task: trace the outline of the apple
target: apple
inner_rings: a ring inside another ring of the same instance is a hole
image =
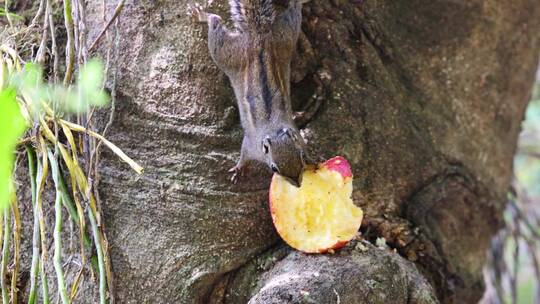
[[[276,173],[273,177],[270,188],[269,197],[270,210],[274,225],[281,238],[293,248],[308,253],[322,253],[343,247],[358,233],[363,217],[363,212],[361,208],[355,206],[351,198],[353,177],[349,162],[344,158],[339,156],[329,160],[315,168],[304,170],[302,184],[299,188],[291,184],[284,178]]]

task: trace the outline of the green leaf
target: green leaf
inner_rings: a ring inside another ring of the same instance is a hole
[[[14,13],[8,12],[10,13],[8,13],[11,18],[16,19],[20,21],[24,21],[24,17],[21,16]],[[0,16],[6,16],[6,13],[5,9],[1,8],[0,9]]]
[[[101,88],[104,77],[103,73],[104,69],[103,65],[99,60],[93,59],[86,64],[81,70],[79,74],[77,86],[77,95],[75,99],[72,97],[75,96],[70,94],[67,104],[68,111],[81,112],[86,111],[89,107],[94,106],[100,107],[106,105],[109,99],[106,93]]]
[[[40,66],[36,64],[32,63],[27,63],[24,67],[22,73],[12,75],[11,81],[11,85],[12,85],[19,91],[25,91],[34,90],[42,86],[43,72]]]
[[[46,87],[43,83],[43,71],[41,67],[37,64],[31,63],[27,63],[24,67],[22,73],[15,74],[11,76],[10,83],[16,90],[20,94],[24,95],[27,101],[30,103],[32,111],[39,112],[40,108],[40,101],[44,100],[46,96]]]
[[[67,87],[60,85],[48,84],[43,82],[43,70],[39,65],[31,63],[26,64],[22,73],[16,74],[11,76],[10,83],[31,105],[31,109],[33,113],[40,113],[41,107],[41,102],[45,102],[52,106],[53,109],[71,113],[82,113],[87,111],[92,107],[98,107],[106,105],[109,100],[108,95],[102,90],[102,86],[104,77],[103,73],[104,69],[103,64],[98,60],[93,59],[82,67],[79,74],[77,86]]]
[[[5,89],[0,92],[0,209],[8,208],[13,189],[12,174],[14,158],[14,151],[19,137],[23,134],[26,129],[26,122],[22,115],[16,98],[16,94],[14,89]]]

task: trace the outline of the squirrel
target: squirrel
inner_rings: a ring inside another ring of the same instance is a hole
[[[188,13],[197,23],[208,23],[208,46],[211,56],[217,65],[228,77],[234,90],[238,105],[244,135],[239,162],[229,172],[233,174],[231,180],[235,184],[249,161],[257,161],[267,164],[272,171],[284,177],[292,184],[299,188],[304,167],[312,161],[306,156],[306,145],[293,120],[290,92],[290,69],[291,61],[301,29],[302,5],[310,0],[229,0],[231,16],[235,29],[230,31],[223,23],[220,16],[205,12],[201,5],[197,4],[188,6]]]

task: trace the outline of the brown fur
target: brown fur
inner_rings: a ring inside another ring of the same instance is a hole
[[[294,123],[290,97],[290,64],[300,31],[302,2],[298,0],[282,1],[278,7],[269,0],[229,0],[232,16],[236,30],[230,31],[223,25],[220,16],[204,13],[199,5],[190,9],[190,13],[199,21],[209,23],[208,42],[210,53],[216,63],[229,77],[237,99],[242,125],[245,132],[240,159],[232,172],[239,173],[248,160],[254,160],[266,163],[270,168],[294,182],[299,180],[304,167],[305,144]]]

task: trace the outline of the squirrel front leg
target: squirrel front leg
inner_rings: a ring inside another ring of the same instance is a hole
[[[197,23],[208,23],[208,48],[213,59],[219,68],[226,73],[236,71],[240,68],[242,57],[238,55],[241,54],[244,49],[242,42],[242,38],[238,33],[234,33],[228,30],[222,22],[222,18],[215,14],[205,12],[204,8],[199,4],[188,5],[188,14]]]
[[[222,19],[218,15],[212,14],[205,12],[204,8],[198,3],[196,3],[192,5],[188,5],[188,14],[195,22],[200,23],[207,23],[210,25],[211,20],[216,18],[220,20]]]
[[[243,139],[241,150],[240,157],[236,165],[227,172],[232,173],[231,180],[234,184],[236,184],[240,176],[244,175],[246,168],[246,166],[250,157],[249,153],[250,151],[250,146],[245,136]]]
[[[237,33],[232,33],[223,25],[221,17],[217,15],[205,12],[203,8],[200,4],[188,5],[188,13],[196,23],[208,23],[208,48],[213,59],[219,68],[226,73],[235,73],[240,69],[242,56],[238,56],[245,50],[242,44],[242,36]],[[231,178],[232,183],[236,183],[239,177],[244,173],[246,165],[250,157],[249,148],[246,138],[244,138],[240,158],[238,162],[229,172],[233,174]]]

